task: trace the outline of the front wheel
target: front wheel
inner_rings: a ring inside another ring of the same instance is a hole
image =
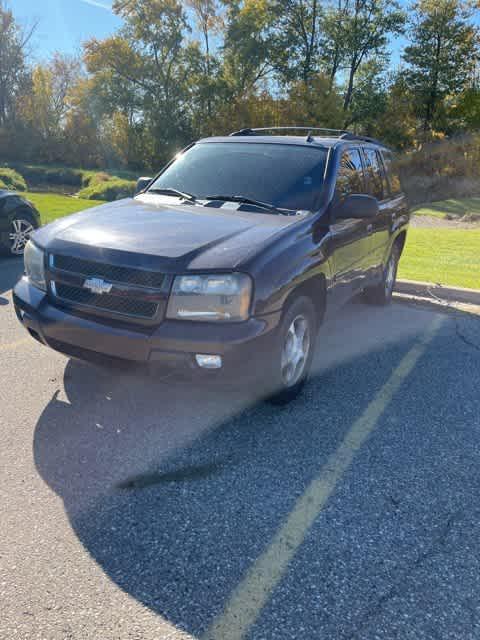
[[[314,306],[309,298],[302,296],[293,302],[284,315],[280,327],[275,352],[272,358],[270,375],[271,391],[267,399],[271,404],[285,404],[293,400],[301,391],[307,379],[313,357],[318,325]]]
[[[400,258],[400,250],[398,245],[393,245],[389,258],[385,267],[381,283],[374,287],[365,288],[365,298],[367,302],[377,305],[386,305],[391,302],[393,291],[395,284],[399,260]]]

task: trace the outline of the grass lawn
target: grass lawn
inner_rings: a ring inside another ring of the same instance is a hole
[[[24,196],[34,204],[41,216],[42,224],[46,224],[56,219],[78,211],[100,205],[103,201],[81,199],[54,193],[45,193],[27,192],[19,195]]]
[[[410,228],[407,234],[407,243],[400,262],[398,278],[438,283],[475,289],[480,289],[480,229],[414,228]]]
[[[420,205],[412,210],[417,215],[426,215],[441,218],[451,217],[453,219],[461,218],[466,215],[471,215],[475,217],[480,217],[480,196],[475,198],[455,199],[451,199]]]

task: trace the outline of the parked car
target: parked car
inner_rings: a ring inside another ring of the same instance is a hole
[[[317,332],[326,311],[335,310],[361,291],[370,303],[389,304],[410,216],[395,169],[391,151],[377,141],[346,132],[303,128],[246,129],[227,136],[203,139],[189,146],[155,177],[139,179],[139,192],[134,198],[110,203],[57,221],[36,231],[25,250],[26,274],[14,289],[14,304],[19,319],[35,339],[66,354],[92,361],[104,356],[163,365],[204,378],[253,380],[265,385],[273,400],[284,403],[297,395],[306,380],[312,360]]]
[[[25,246],[32,232],[40,226],[40,217],[38,212],[35,208],[32,203],[23,198],[18,194],[11,191],[0,189],[0,252],[17,256],[23,254]]]

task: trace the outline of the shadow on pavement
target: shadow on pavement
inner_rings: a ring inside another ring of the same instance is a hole
[[[35,463],[43,479],[62,499],[72,527],[83,546],[115,584],[177,627],[197,637],[204,633],[250,566],[264,550],[305,489],[412,344],[416,335],[431,323],[432,314],[410,311],[402,330],[388,343],[385,319],[402,311],[375,311],[360,309],[355,321],[336,322],[320,334],[321,351],[316,366],[317,373],[300,398],[287,407],[279,408],[260,403],[250,404],[251,395],[167,385],[156,379],[99,369],[70,359],[65,369],[64,388],[57,391],[39,419],[33,442]],[[411,470],[429,466],[430,453],[443,444],[424,432],[413,447],[410,436],[418,416],[412,409],[418,389],[438,371],[448,385],[459,382],[445,367],[445,343],[439,336],[430,346],[402,393],[380,422],[372,440],[383,442],[376,450],[370,441],[359,456],[358,470],[346,475],[341,505],[335,495],[297,555],[284,584],[259,618],[259,633],[251,638],[349,637],[368,608],[395,582],[395,567],[415,562],[418,544],[428,543],[432,531],[449,509],[437,503],[437,510],[402,495],[405,469],[412,482],[411,494],[425,489]],[[433,409],[420,398],[422,420],[429,421]],[[435,411],[445,409],[446,395],[437,389]]]
[[[7,305],[10,301],[5,297],[2,294],[11,290],[20,278],[23,272],[23,258],[0,258],[0,306]]]

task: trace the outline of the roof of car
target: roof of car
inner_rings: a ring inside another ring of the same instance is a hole
[[[221,142],[236,143],[240,142],[253,143],[286,144],[306,146],[313,147],[330,148],[341,144],[356,145],[360,144],[386,148],[381,142],[366,139],[351,137],[327,137],[311,135],[306,136],[288,135],[271,135],[245,134],[247,135],[223,136],[219,136],[204,138],[198,141],[199,143],[214,142]]]

